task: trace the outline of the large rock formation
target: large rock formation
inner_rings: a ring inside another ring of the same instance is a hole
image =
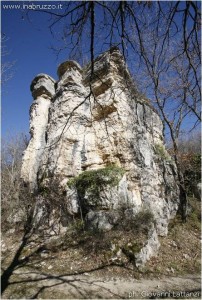
[[[40,74],[32,82],[31,89],[34,99],[30,113],[30,127],[31,137],[29,145],[24,155],[22,170],[22,177],[32,190],[39,191],[43,188],[52,186],[54,181],[58,181],[63,194],[68,214],[82,215],[90,226],[105,230],[111,229],[118,221],[118,212],[120,207],[124,211],[125,217],[134,216],[142,209],[147,209],[154,215],[155,224],[150,239],[143,250],[147,257],[151,255],[151,247],[147,245],[153,245],[153,253],[158,247],[158,240],[157,235],[167,235],[168,222],[176,213],[179,204],[178,189],[176,182],[176,167],[164,147],[162,122],[158,114],[148,101],[139,94],[132,80],[121,53],[115,48],[99,56],[94,62],[94,71],[92,75],[91,64],[82,69],[75,61],[67,61],[61,64],[58,69],[59,80],[55,82],[49,75]]]

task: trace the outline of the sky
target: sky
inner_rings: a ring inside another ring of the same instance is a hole
[[[9,55],[2,57],[2,64],[5,62],[15,62],[12,69],[13,77],[2,87],[1,104],[2,109],[1,116],[1,127],[2,137],[9,135],[15,135],[18,133],[26,133],[29,137],[29,109],[33,100],[30,90],[30,85],[35,76],[40,73],[45,73],[57,80],[57,71],[58,65],[62,62],[70,59],[70,54],[67,49],[62,51],[58,57],[51,47],[53,44],[55,48],[60,45],[59,38],[62,34],[61,29],[63,25],[54,27],[54,37],[48,27],[51,23],[50,15],[47,14],[29,10],[28,18],[25,9],[29,4],[50,5],[54,6],[51,12],[58,13],[63,13],[63,1],[33,1],[1,1],[1,31],[8,39],[4,45],[7,49]],[[98,38],[96,42],[96,49],[106,50],[109,45],[104,45],[103,40]],[[190,127],[190,124],[196,121],[188,118],[183,126]],[[88,41],[86,37],[86,41],[81,41],[84,45],[83,49]],[[89,50],[89,45],[87,44],[85,49]]]
[[[35,76],[40,73],[45,73],[57,80],[57,68],[60,63],[68,59],[69,54],[67,50],[62,52],[58,59],[56,54],[50,47],[57,44],[56,39],[52,36],[48,26],[50,23],[50,17],[42,13],[31,13],[28,20],[22,7],[23,3],[28,5],[28,1],[3,1],[1,4],[1,31],[8,39],[5,45],[9,54],[2,58],[2,64],[6,61],[15,63],[11,71],[13,73],[13,77],[2,87],[1,103],[2,109],[1,119],[2,123],[2,136],[11,135],[19,133],[29,134],[29,108],[33,100],[30,90],[30,85]],[[63,2],[58,1],[45,2],[57,5]],[[20,8],[16,7],[7,6],[9,5],[20,5]],[[52,10],[57,12],[62,10]],[[36,3],[45,3],[44,1]]]

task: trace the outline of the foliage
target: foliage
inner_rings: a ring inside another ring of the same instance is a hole
[[[165,160],[169,160],[171,159],[165,148],[165,146],[160,144],[155,144],[155,152],[161,159]]]
[[[70,188],[75,187],[76,188],[79,195],[84,195],[86,190],[91,191],[91,192],[94,196],[95,197],[99,197],[99,195],[100,187],[104,185],[117,186],[121,178],[125,172],[122,168],[115,166],[108,166],[105,168],[94,170],[85,171],[79,175],[79,176],[72,179],[67,183]]]

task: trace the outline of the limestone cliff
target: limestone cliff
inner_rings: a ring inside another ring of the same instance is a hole
[[[75,61],[67,61],[61,64],[58,69],[59,80],[55,82],[49,75],[40,74],[32,81],[31,88],[34,99],[30,112],[30,127],[31,137],[29,145],[24,155],[22,170],[22,178],[31,188],[39,191],[41,187],[50,186],[54,179],[58,181],[65,195],[64,200],[69,214],[80,214],[81,210],[87,223],[100,229],[111,229],[116,223],[116,214],[110,215],[121,207],[125,209],[125,216],[134,215],[144,208],[152,212],[155,220],[155,225],[143,252],[147,251],[147,259],[151,254],[148,250],[151,243],[155,252],[159,245],[157,235],[167,235],[168,221],[175,216],[179,204],[178,189],[176,182],[176,167],[164,147],[162,120],[147,100],[140,96],[132,80],[121,53],[115,48],[97,57],[94,63],[94,71],[91,75],[91,64],[82,69]],[[96,189],[84,178],[90,174],[94,178],[101,178]],[[82,178],[82,173],[84,182],[82,189],[78,188]],[[115,181],[111,180],[111,176],[117,177]],[[108,167],[109,173],[104,172]]]

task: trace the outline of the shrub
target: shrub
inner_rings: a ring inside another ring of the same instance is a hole
[[[104,185],[117,186],[121,178],[125,172],[122,168],[115,166],[108,166],[108,167],[96,170],[93,170],[85,171],[79,175],[79,176],[72,179],[67,183],[70,188],[75,187],[76,188],[79,195],[84,195],[86,190],[90,191],[95,197],[95,198],[100,196],[99,195],[100,187]]]
[[[126,216],[126,212],[127,210],[123,211],[125,210],[121,208],[119,211],[121,220],[119,226],[120,227],[125,230],[132,230],[136,232],[147,233],[152,223],[155,223],[155,220],[153,215],[152,212],[145,208],[144,208],[138,213],[134,215],[135,214],[127,214]]]

